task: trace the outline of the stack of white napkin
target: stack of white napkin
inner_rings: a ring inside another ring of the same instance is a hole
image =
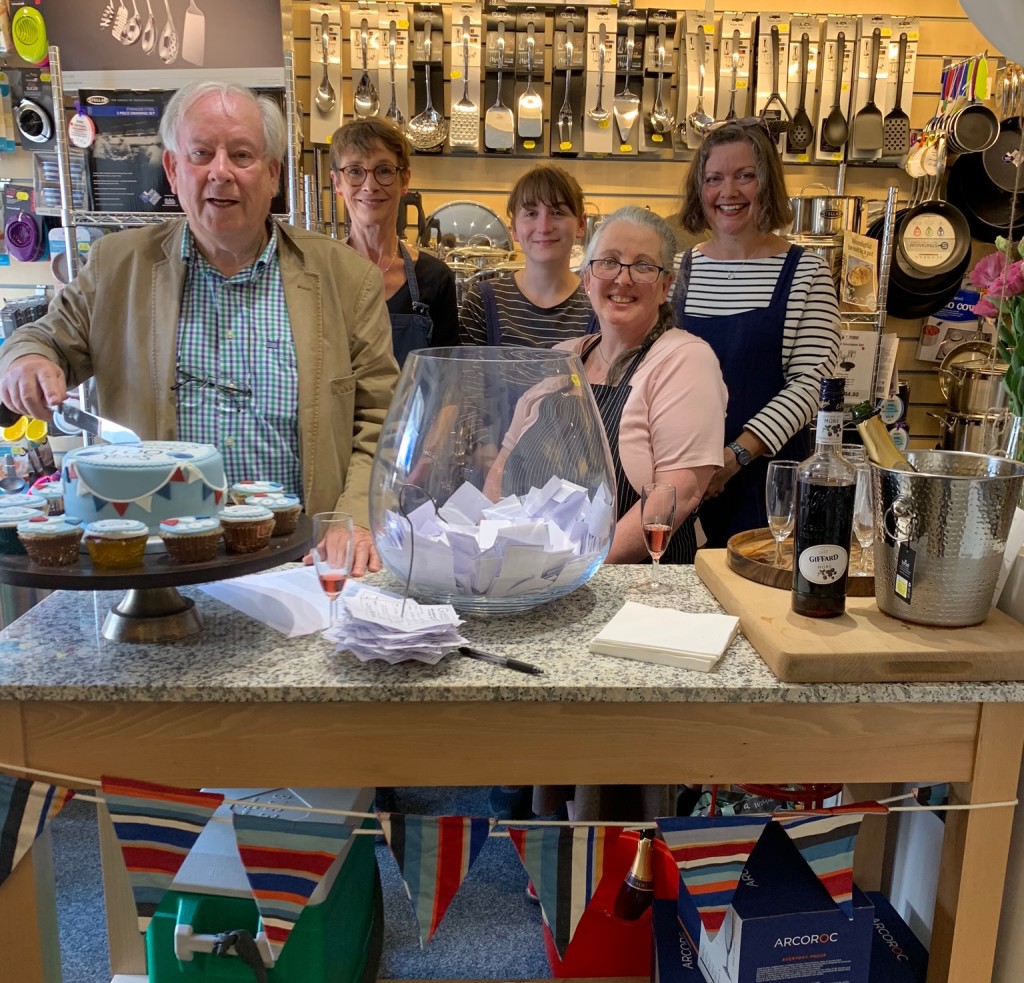
[[[392,664],[413,659],[435,665],[445,654],[468,642],[456,630],[463,623],[452,606],[444,604],[422,605],[412,599],[404,599],[399,595],[350,580],[338,600],[343,612],[338,626],[325,632],[325,637],[354,653],[360,661],[380,659]]]

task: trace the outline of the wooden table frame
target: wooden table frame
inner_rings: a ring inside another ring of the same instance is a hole
[[[185,786],[454,785],[507,783],[834,782],[856,783],[950,781],[954,802],[1008,801],[1015,797],[1024,739],[1024,709],[1017,704],[633,703],[537,703],[497,702],[285,703],[120,703],[0,702],[0,747],[6,760],[57,773],[86,776],[108,773]],[[986,980],[991,976],[1013,814],[1010,808],[950,812],[946,822],[932,938],[928,983]],[[46,850],[29,854],[0,891],[0,947],[6,964],[5,977],[23,983],[56,981],[54,915]],[[118,965],[113,949],[114,972],[132,972]]]

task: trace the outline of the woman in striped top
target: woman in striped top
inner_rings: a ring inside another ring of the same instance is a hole
[[[579,277],[570,267],[572,248],[584,229],[583,193],[577,181],[560,167],[544,164],[530,169],[517,180],[509,195],[507,209],[514,235],[525,258],[525,266],[510,276],[481,281],[467,290],[460,312],[460,334],[463,344],[516,345],[547,348],[558,342],[587,333],[593,326],[593,313]]]
[[[790,244],[774,231],[793,220],[778,152],[761,119],[749,119],[716,124],[706,134],[686,178],[680,221],[690,233],[710,232],[710,239],[677,256],[678,274],[674,300],[678,325],[706,340],[716,352],[729,393],[724,466],[711,481],[699,513],[708,546],[723,547],[733,533],[766,525],[764,490],[768,457],[803,459],[812,451],[808,426],[816,411],[819,380],[834,373],[839,351],[839,314],[833,279],[822,259]]]

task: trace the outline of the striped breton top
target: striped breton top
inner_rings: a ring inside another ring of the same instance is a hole
[[[788,301],[782,348],[782,367],[786,385],[766,406],[745,424],[774,454],[797,432],[814,420],[818,408],[820,378],[834,374],[839,354],[839,312],[834,282],[825,263],[815,254],[804,252],[798,263]],[[685,314],[694,317],[721,316],[768,307],[786,254],[750,260],[714,260],[694,248]],[[725,378],[730,389],[743,385],[743,379]],[[674,256],[674,269],[678,272],[683,253]],[[758,372],[758,366],[750,365],[749,372]],[[735,439],[739,434],[728,434],[726,439]]]
[[[493,287],[503,345],[518,345],[532,347],[549,347],[559,342],[586,334],[592,314],[590,302],[581,283],[575,292],[554,307],[541,308],[529,301],[519,288],[512,275],[493,278],[488,281]],[[460,337],[463,344],[487,345],[486,320],[483,301],[477,284],[473,284],[465,294],[460,311]]]

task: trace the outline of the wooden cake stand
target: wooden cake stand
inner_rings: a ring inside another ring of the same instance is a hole
[[[127,590],[126,594],[107,614],[102,629],[103,638],[117,642],[148,643],[172,641],[196,634],[201,630],[202,621],[193,601],[180,595],[176,587],[222,580],[262,571],[303,557],[310,547],[312,521],[303,513],[293,534],[272,538],[268,547],[255,553],[237,554],[227,552],[222,541],[213,560],[196,563],[172,562],[165,552],[145,554],[141,567],[123,570],[94,569],[88,552],[82,553],[76,566],[46,567],[35,564],[26,555],[0,555],[0,581],[18,586],[57,590]]]

